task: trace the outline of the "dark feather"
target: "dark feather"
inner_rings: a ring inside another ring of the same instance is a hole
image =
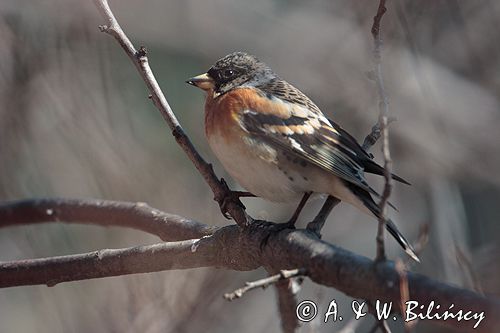
[[[356,153],[359,157],[365,172],[384,176],[384,168],[373,161],[372,157],[362,148],[354,137],[353,137],[346,131],[332,120],[328,119],[330,123],[340,134],[340,144],[347,147]],[[392,173],[392,178],[397,181],[403,183],[407,185],[411,185],[409,182],[398,176]]]
[[[256,112],[248,112],[243,115],[242,122],[247,131],[259,137],[271,145],[290,152],[296,156],[331,172],[341,178],[374,194],[379,195],[376,191],[368,185],[363,173],[364,169],[363,162],[365,153],[352,136],[346,136],[347,144],[340,143],[342,136],[332,127],[328,126],[328,121],[323,115],[318,107],[305,95],[299,90],[287,82],[278,78],[275,78],[256,88],[260,91],[260,95],[264,98],[278,98],[285,102],[304,107],[311,113],[311,119],[318,120],[322,117],[321,127],[315,126],[316,131],[312,134],[308,135],[295,134],[291,135],[284,135],[280,133],[271,133],[263,129],[259,119],[262,115]],[[295,121],[293,116],[287,119],[274,116],[273,122],[280,121],[284,124]],[[355,151],[360,149],[361,157]]]
[[[257,113],[253,113],[252,117],[253,117],[255,121],[259,122],[261,125],[284,126],[284,125],[289,126],[304,125],[308,120],[308,118],[296,116],[292,116],[286,119],[270,114]]]
[[[400,245],[408,255],[418,262],[420,261],[414,250],[412,246],[398,229],[396,225],[389,219],[387,219],[385,225],[387,230],[394,238]],[[345,183],[349,188],[363,203],[377,218],[380,218],[381,214],[380,208],[374,201],[370,194],[366,191],[349,183]]]
[[[284,152],[288,152],[296,156],[331,172],[341,178],[362,188],[375,194],[376,193],[367,183],[363,175],[363,167],[356,160],[356,156],[351,153],[347,153],[339,148],[334,142],[327,140],[325,135],[333,136],[333,132],[326,134],[320,132],[328,130],[324,128],[320,128],[316,129],[315,133],[310,135],[273,133],[263,127],[261,121],[262,115],[256,112],[249,111],[244,113],[241,119],[242,123],[246,130],[272,146],[277,147]],[[266,115],[268,122],[276,123],[280,122],[284,124],[291,121],[295,122],[292,117],[285,119],[276,116]]]
[[[255,112],[248,112],[243,117],[243,123],[246,129],[272,145],[278,146],[285,151],[289,151],[298,157],[302,158],[331,172],[343,179],[372,193],[379,196],[377,192],[367,184],[363,173],[365,172],[383,175],[384,169],[373,161],[371,156],[360,146],[356,139],[332,120],[324,120],[331,124],[322,123],[320,127],[316,126],[314,134],[310,135],[295,134],[291,135],[284,135],[280,133],[270,133],[262,129],[262,124],[275,125],[303,125],[312,120],[305,117],[292,116],[286,119],[269,114],[263,114]],[[262,98],[278,98],[282,101],[301,106],[310,111],[312,119],[318,119],[322,114],[318,107],[305,95],[299,90],[285,81],[275,78],[257,87]],[[408,184],[405,180],[394,174],[392,179]],[[299,145],[301,149],[294,146],[290,140]]]
[[[329,125],[320,121],[320,126],[314,126],[315,130],[313,134],[291,134],[269,131],[268,126],[285,126],[313,124],[312,120],[318,120],[321,113],[318,107],[296,88],[281,80],[273,80],[260,88],[262,97],[269,98],[277,97],[284,101],[305,107],[312,112],[311,118],[292,116],[286,119],[270,114],[264,114],[249,110],[242,115],[241,121],[246,130],[267,143],[285,152],[290,152],[299,158],[316,165],[330,172],[343,179],[349,188],[376,217],[380,217],[380,209],[369,193],[379,196],[367,183],[363,175],[364,171],[382,175],[384,169],[373,161],[371,157],[359,144],[353,137],[334,122],[328,119]],[[387,220],[386,225],[387,230],[413,259],[419,261],[411,245],[399,231],[392,221]],[[393,174],[393,179],[406,183],[408,183],[401,178]]]
[[[383,176],[385,171],[385,169],[372,160],[371,159],[364,161],[364,168],[365,172]],[[409,182],[397,175],[393,173],[391,175],[392,179],[407,185],[412,185]]]

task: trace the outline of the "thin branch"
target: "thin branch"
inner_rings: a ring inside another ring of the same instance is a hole
[[[44,284],[50,287],[63,282],[139,273],[154,272],[165,270],[215,266],[218,262],[215,253],[205,246],[192,251],[200,240],[184,240],[186,241],[161,243],[145,246],[140,246],[121,249],[106,249],[80,254],[38,259],[32,259],[9,262],[0,262],[0,288],[16,286]]]
[[[406,303],[409,299],[408,283],[406,271],[406,268],[404,264],[401,259],[398,258],[396,261],[395,268],[399,275],[400,287],[400,307],[405,310],[406,310]]]
[[[94,1],[102,16],[107,21],[107,25],[100,26],[100,30],[109,34],[114,37],[134,64],[146,85],[150,93],[150,98],[153,102],[172,131],[173,135],[180,146],[195,166],[211,189],[214,194],[214,199],[218,202],[220,206],[224,205],[224,207],[233,219],[241,226],[247,226],[252,220],[246,213],[243,208],[237,201],[231,200],[227,200],[229,190],[218,178],[215,174],[211,165],[205,161],[195,148],[178,121],[151,70],[147,56],[147,51],[143,46],[137,51],[118,23],[106,0],[94,0]]]
[[[482,295],[484,295],[483,289],[480,280],[473,267],[471,261],[458,244],[455,244],[455,250],[457,262],[460,267],[464,273],[469,275],[472,285],[472,289]]]
[[[372,127],[371,131],[365,138],[363,142],[362,147],[365,151],[368,151],[379,139],[381,135],[381,124],[379,120],[377,120],[377,122]],[[388,125],[392,124],[391,123],[396,121],[396,117],[389,117],[388,120]]]
[[[419,230],[419,234],[417,238],[417,241],[413,244],[414,252],[417,257],[421,254],[425,247],[428,243],[429,237],[429,224],[427,223],[423,223],[422,225],[421,223]],[[409,257],[404,258],[404,263],[407,267],[412,264],[416,262]]]
[[[377,142],[381,135],[381,125],[379,121],[378,120],[374,126],[373,124],[373,126],[370,133],[366,136],[362,145],[362,148],[366,150],[370,148]]]
[[[392,189],[392,162],[390,154],[389,145],[388,120],[388,101],[385,90],[382,72],[381,59],[382,40],[380,30],[380,23],[383,16],[386,11],[385,0],[380,0],[377,12],[374,18],[371,31],[374,39],[374,45],[373,56],[375,65],[374,76],[377,88],[379,99],[379,119],[380,129],[383,139],[383,145],[382,149],[384,160],[384,171],[385,185],[379,205],[381,213],[379,219],[379,224],[376,237],[377,251],[376,260],[379,261],[385,260],[384,232],[387,214],[387,205]]]
[[[410,300],[409,295],[409,291],[407,275],[407,269],[404,262],[399,258],[396,261],[395,268],[399,275],[400,287],[400,308],[403,309],[402,313],[406,313],[407,308],[406,305],[409,300]],[[405,332],[410,333],[412,329],[418,323],[418,319],[414,321],[404,322]]]
[[[135,203],[93,199],[69,199],[55,198],[53,199],[38,199],[24,200],[0,203],[0,228],[11,226],[51,222],[66,223],[91,224],[102,226],[120,226],[140,230],[157,236],[164,241],[176,241],[199,238],[213,233],[218,227],[206,225],[190,219],[163,212],[142,202]]]
[[[296,296],[300,290],[301,284],[303,280],[302,276],[288,278],[277,282],[275,285],[277,293],[278,303],[278,308],[280,315],[281,321],[281,325],[284,333],[294,333],[299,326],[299,323],[296,314],[297,300]]]
[[[305,275],[305,269],[294,269],[292,270],[281,270],[280,273],[272,276],[255,281],[251,282],[246,282],[244,287],[238,289],[233,292],[224,294],[224,299],[231,301],[237,298],[240,298],[247,292],[254,289],[262,288],[264,289],[271,285],[283,280],[286,280],[291,278]]]

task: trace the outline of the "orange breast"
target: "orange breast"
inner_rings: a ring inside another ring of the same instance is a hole
[[[213,94],[209,92],[206,100],[205,109],[205,127],[207,138],[215,135],[223,137],[227,139],[228,136],[236,134],[235,132],[242,131],[238,123],[239,113],[244,109],[242,109],[245,105],[245,101],[240,95],[233,92],[226,93],[218,98],[213,99]]]
[[[232,136],[240,136],[245,134],[239,123],[239,118],[244,110],[250,110],[265,114],[271,113],[285,119],[291,116],[291,109],[284,103],[277,103],[262,95],[252,88],[240,88],[229,92],[217,98],[213,99],[213,94],[209,93],[206,100],[205,111],[206,134],[208,138],[213,135],[217,135],[229,140]]]

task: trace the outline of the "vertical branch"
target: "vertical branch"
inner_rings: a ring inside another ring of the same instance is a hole
[[[299,327],[299,323],[297,318],[295,312],[297,305],[296,295],[299,290],[300,286],[298,281],[294,277],[286,280],[282,280],[276,283],[276,287],[278,302],[278,307],[281,319],[281,325],[283,333],[291,333],[295,332]]]
[[[108,4],[107,0],[93,0],[102,16],[107,21],[107,25],[100,26],[100,30],[114,37],[134,64],[146,85],[150,93],[150,98],[153,102],[172,131],[172,133],[177,142],[197,169],[211,189],[214,194],[214,198],[219,204],[225,214],[226,210],[239,226],[245,226],[250,223],[251,219],[246,213],[241,204],[235,200],[226,200],[230,191],[226,184],[218,179],[213,170],[211,164],[207,163],[198,152],[181,126],[153,74],[147,56],[147,51],[143,46],[137,50],[120,26]]]
[[[402,313],[406,313],[407,310],[406,305],[409,300],[409,290],[407,274],[407,268],[404,262],[398,257],[395,264],[395,268],[399,276],[400,300],[399,306],[402,311]],[[405,331],[407,333],[411,332],[412,328],[418,323],[418,320],[409,322],[405,321],[404,325]]]
[[[374,70],[374,74],[378,94],[379,118],[380,129],[383,139],[382,151],[384,159],[384,171],[385,185],[379,205],[381,213],[379,218],[379,222],[376,240],[377,246],[377,250],[376,261],[385,260],[384,234],[387,212],[387,203],[392,190],[392,162],[389,149],[388,116],[389,112],[388,107],[388,101],[385,90],[382,72],[381,60],[382,40],[380,32],[380,23],[383,16],[386,11],[385,0],[380,0],[377,12],[374,18],[371,31],[374,41],[373,57],[375,66]]]

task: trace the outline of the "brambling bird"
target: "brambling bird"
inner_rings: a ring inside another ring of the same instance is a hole
[[[310,193],[328,194],[353,205],[369,215],[380,218],[381,212],[371,195],[380,196],[365,180],[364,172],[383,175],[385,169],[374,162],[371,157],[350,134],[333,121],[326,118],[319,108],[302,92],[278,76],[265,64],[253,56],[242,52],[235,52],[220,59],[204,74],[191,78],[186,82],[206,91],[205,116],[205,130],[209,145],[228,173],[248,191],[256,196],[275,202],[286,202],[299,199],[302,195],[304,202]],[[392,221],[387,220],[386,226],[388,231],[411,257],[418,261],[414,250]],[[392,174],[393,179],[408,184],[400,177]]]

